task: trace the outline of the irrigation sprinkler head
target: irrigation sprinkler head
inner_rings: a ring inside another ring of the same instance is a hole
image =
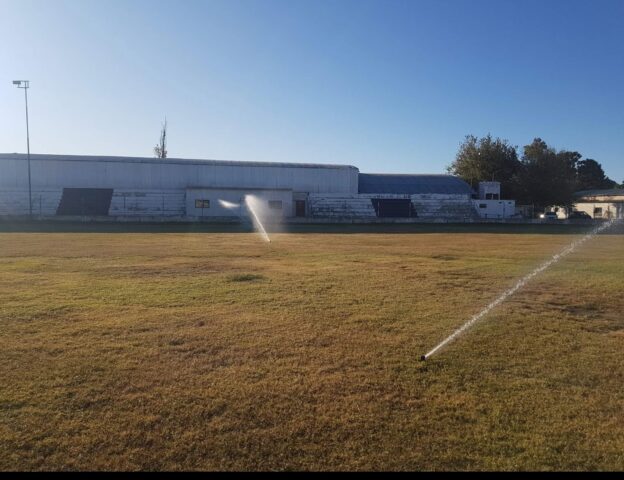
[[[420,358],[420,361],[424,361],[422,362],[426,361],[427,358],[426,355],[422,355]]]

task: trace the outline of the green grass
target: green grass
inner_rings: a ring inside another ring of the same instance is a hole
[[[0,470],[96,469],[261,469],[337,469],[624,470],[624,315],[624,243],[621,235],[601,235],[530,283],[468,333],[425,364],[417,359],[525,274],[577,237],[562,231],[522,231],[502,229],[385,234],[357,232],[276,234],[271,244],[262,243],[256,235],[243,233],[46,233],[0,233]]]

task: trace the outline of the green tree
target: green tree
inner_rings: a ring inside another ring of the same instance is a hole
[[[601,164],[593,159],[586,159],[578,162],[577,167],[577,190],[606,189],[616,188],[620,185],[606,176]]]
[[[577,169],[577,178],[578,184],[577,186],[578,190],[585,190],[598,189],[602,188],[605,182],[606,178],[604,171],[600,163],[592,159],[586,159],[578,162]]]
[[[537,138],[530,144],[525,146],[519,178],[519,200],[523,203],[532,203],[540,210],[551,205],[571,205],[574,200],[574,193],[577,188],[577,164],[582,156],[577,152],[564,150],[557,152],[554,148],[550,147],[541,138]]]
[[[517,147],[510,145],[508,141],[493,137],[489,134],[481,139],[471,135],[466,136],[459,149],[454,162],[446,169],[451,173],[460,177],[476,189],[480,181],[500,181],[502,192],[507,198],[513,198],[517,191],[516,181],[521,165],[517,153]]]
[[[618,188],[619,184],[605,175],[602,165],[593,159],[587,159],[579,162],[577,168],[577,173],[579,190],[604,189]]]

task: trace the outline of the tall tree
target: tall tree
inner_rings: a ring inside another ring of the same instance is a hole
[[[579,162],[576,169],[577,173],[578,186],[576,187],[580,190],[589,190],[602,188],[606,179],[602,166],[595,160],[589,158]]]
[[[161,159],[167,158],[166,138],[167,136],[167,121],[165,117],[164,125],[163,123],[159,143],[154,148],[154,155],[158,158],[163,158]]]
[[[607,178],[601,164],[593,159],[584,159],[586,160],[578,161],[577,170],[578,190],[586,190],[606,188],[610,188],[614,182]]]
[[[466,136],[459,149],[454,162],[446,169],[451,173],[460,177],[476,188],[480,181],[497,181],[501,182],[502,193],[506,196],[512,198],[517,192],[516,180],[521,166],[517,153],[517,147],[510,145],[508,141],[493,137],[489,134],[481,138],[471,135]]]
[[[520,193],[519,198],[521,202],[534,204],[537,208],[542,209],[551,205],[572,205],[577,185],[576,178],[576,166],[582,155],[577,152],[564,150],[557,152],[554,148],[550,147],[541,138],[537,138],[530,144],[525,146],[522,161],[522,169],[519,177]]]

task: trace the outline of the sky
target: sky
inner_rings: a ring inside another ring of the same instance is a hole
[[[17,79],[30,79],[29,101],[31,153],[152,156],[165,116],[168,123],[169,157],[233,160],[351,164],[370,173],[445,173],[466,134],[500,136],[521,148],[538,136],[557,149],[575,150],[602,163],[607,175],[621,183],[624,177],[624,0],[283,0],[171,0],[0,0],[0,153],[26,151],[24,96],[11,82]]]

